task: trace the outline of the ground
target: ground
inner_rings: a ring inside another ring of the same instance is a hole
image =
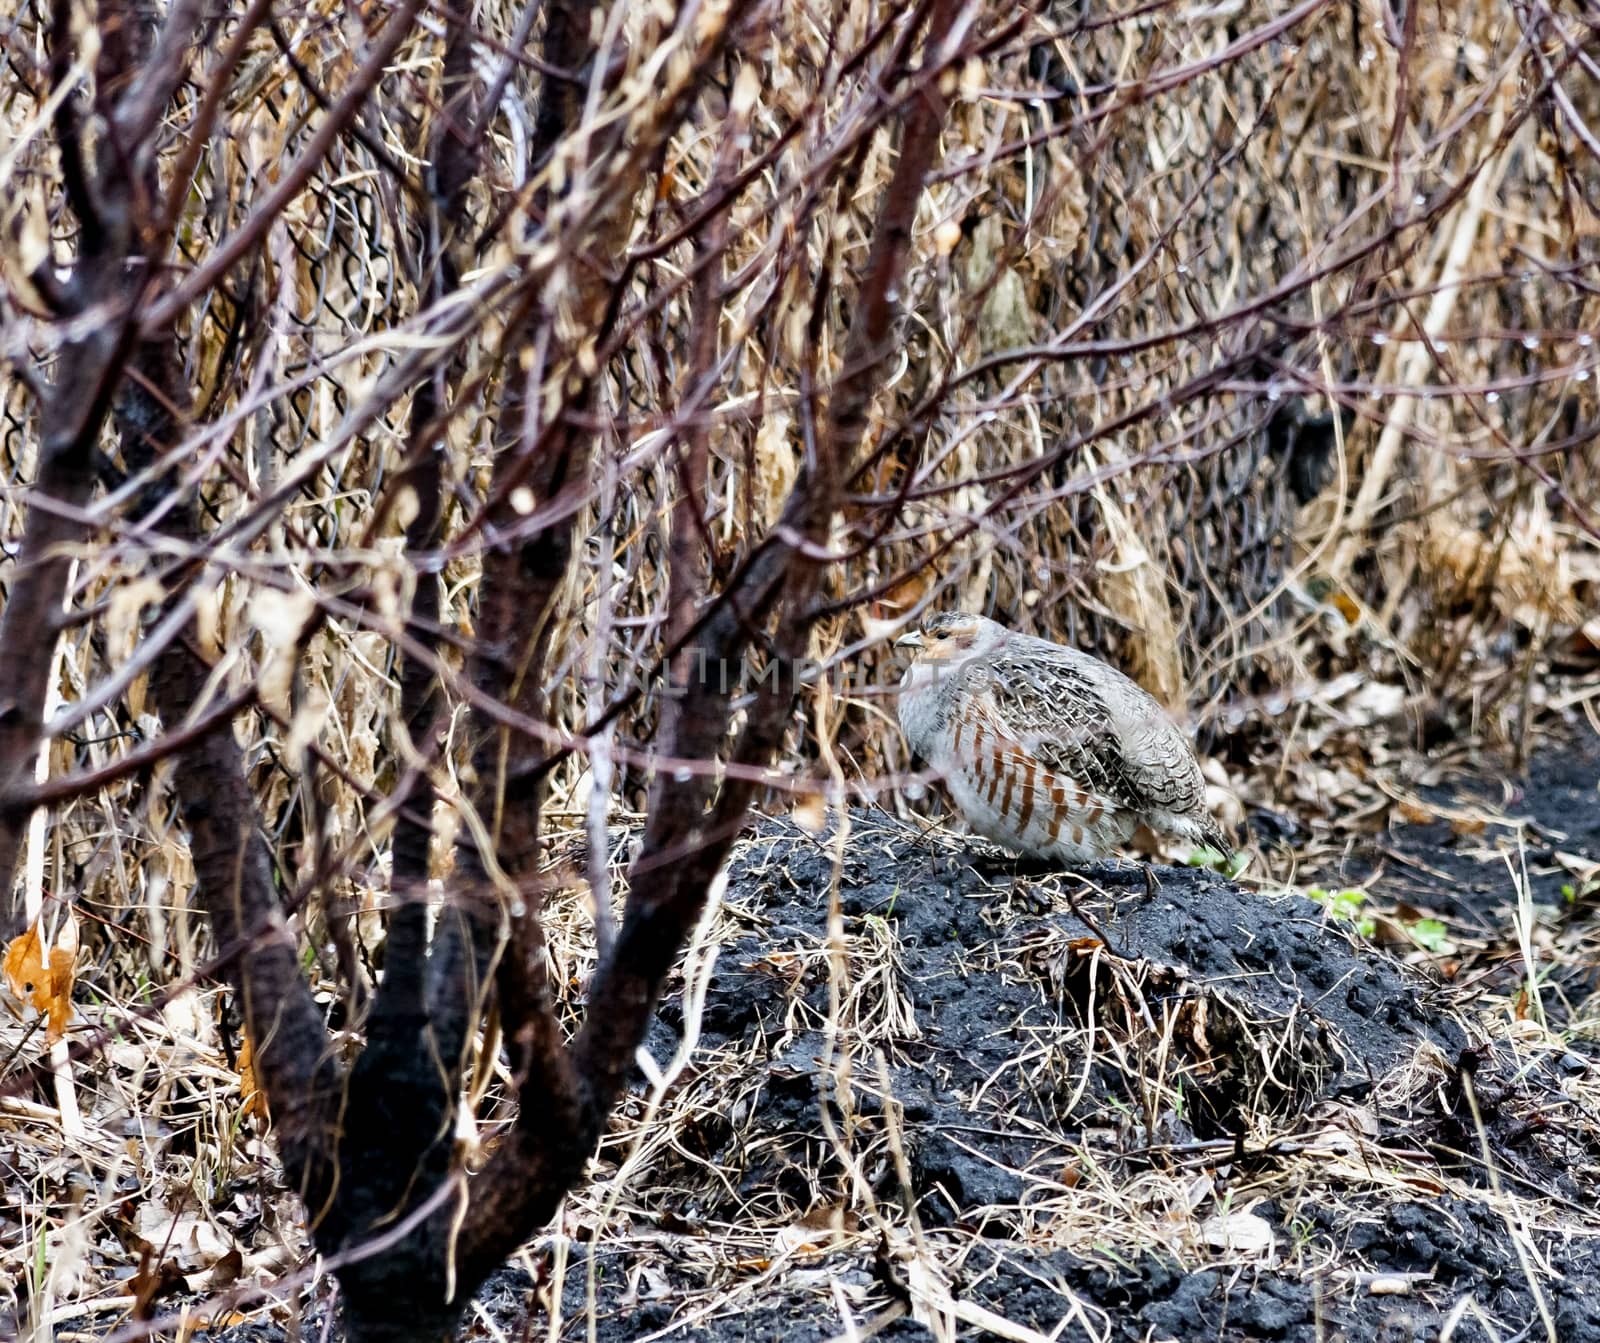
[[[865,1337],[1127,1343],[1600,1341],[1600,1062],[1595,985],[1600,837],[1600,751],[1592,745],[1537,760],[1526,784],[1432,772],[1395,784],[1389,824],[1317,847],[1297,837],[1235,884],[1206,869],[1116,864],[1080,874],[1034,872],[951,832],[861,808],[819,835],[788,818],[760,818],[739,844],[718,911],[704,923],[647,1044],[650,1055],[584,1188],[570,1198],[558,1225],[488,1285],[471,1317],[471,1336],[798,1342]],[[287,1199],[272,1201],[269,1148],[240,1141],[231,1182],[211,1185],[213,1214],[251,1265],[294,1234]],[[326,1281],[213,1333],[239,1342],[325,1335]],[[577,1002],[586,970],[578,905],[552,909],[553,951]],[[177,1278],[161,1308],[174,1310],[199,1277]]]
[[[1240,889],[1201,869],[1106,870],[1078,877],[1029,873],[941,832],[922,833],[880,813],[854,812],[844,838],[766,819],[741,846],[711,938],[717,954],[703,989],[667,1001],[651,1051],[664,1063],[687,1034],[695,1049],[652,1120],[642,1116],[646,1087],[596,1177],[614,1205],[600,1233],[575,1223],[564,1246],[563,1337],[779,1340],[998,1336],[1110,1342],[1600,1340],[1600,1055],[1593,1038],[1595,898],[1581,877],[1600,856],[1600,756],[1591,746],[1536,761],[1531,784],[1495,785],[1484,777],[1420,780],[1382,832],[1346,846],[1298,889],[1358,888],[1366,899],[1350,921],[1299,895]],[[551,1297],[551,1247],[536,1262],[542,1291],[510,1275],[496,1286],[501,1309]],[[1537,992],[1530,992],[1514,926],[1521,893]],[[1425,949],[1404,933],[1429,916],[1445,925]],[[843,944],[830,958],[828,920],[834,890]]]
[[[669,1151],[638,1162],[630,1212],[594,1244],[596,1333],[603,1338],[826,1339],[881,1325],[892,1338],[946,1333],[1074,1340],[1484,1340],[1552,1336],[1566,1343],[1600,1339],[1600,1232],[1588,1210],[1600,1188],[1594,1050],[1378,949],[1310,899],[1247,892],[1199,869],[1108,870],[1083,877],[1031,875],[875,813],[857,812],[842,844],[769,820],[741,848],[730,877],[718,954],[700,1009],[669,1001],[653,1052],[667,1059],[687,1021],[700,1040],[680,1088],[707,1092],[685,1108]],[[1398,854],[1431,850],[1441,873],[1458,858],[1429,826],[1405,826],[1375,846]],[[1486,894],[1464,881],[1457,901],[1438,888],[1427,907],[1455,918],[1494,918]],[[1595,857],[1595,810],[1576,805],[1560,842]],[[827,956],[829,899],[836,873],[844,957]],[[570,1337],[586,1330],[584,1289],[566,1289]],[[1579,799],[1596,797],[1593,761],[1571,774]],[[582,1279],[587,1245],[566,1270]]]

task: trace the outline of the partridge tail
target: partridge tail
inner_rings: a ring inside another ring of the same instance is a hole
[[[1231,860],[1235,853],[1235,844],[1215,818],[1209,813],[1204,813],[1199,819],[1199,827],[1203,840],[1208,846],[1221,852],[1225,859]]]

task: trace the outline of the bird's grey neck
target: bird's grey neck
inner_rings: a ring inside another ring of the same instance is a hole
[[[909,668],[902,679],[898,710],[903,730],[915,751],[926,758],[930,755],[928,746],[933,736],[946,726],[949,714],[961,690],[977,671],[982,660],[969,657],[959,662],[943,661],[919,661]]]

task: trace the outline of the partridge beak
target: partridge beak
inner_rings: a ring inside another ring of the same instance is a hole
[[[901,635],[895,642],[895,648],[923,648],[923,640],[921,632],[913,629]]]

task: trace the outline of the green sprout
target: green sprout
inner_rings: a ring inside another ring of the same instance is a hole
[[[1368,893],[1362,889],[1348,888],[1335,891],[1320,887],[1311,887],[1306,890],[1307,897],[1324,906],[1334,918],[1350,922],[1361,937],[1369,939],[1374,936],[1376,929],[1375,918],[1361,911],[1369,899]]]
[[[1455,947],[1449,938],[1446,925],[1440,920],[1433,918],[1422,918],[1409,925],[1408,931],[1419,946],[1435,954],[1445,954],[1454,951]]]
[[[1370,899],[1369,892],[1356,888],[1332,889],[1312,886],[1305,891],[1306,896],[1324,907],[1333,918],[1350,923],[1358,934],[1365,939],[1373,938],[1376,931],[1376,918],[1364,911]],[[1447,925],[1441,920],[1430,917],[1421,917],[1405,925],[1406,930],[1418,946],[1436,955],[1449,954],[1455,950],[1455,945],[1449,937]]]
[[[1226,857],[1220,850],[1207,846],[1201,846],[1191,851],[1186,861],[1187,866],[1213,870],[1230,879],[1236,877],[1248,864],[1248,857],[1241,852],[1235,852],[1231,857]]]

